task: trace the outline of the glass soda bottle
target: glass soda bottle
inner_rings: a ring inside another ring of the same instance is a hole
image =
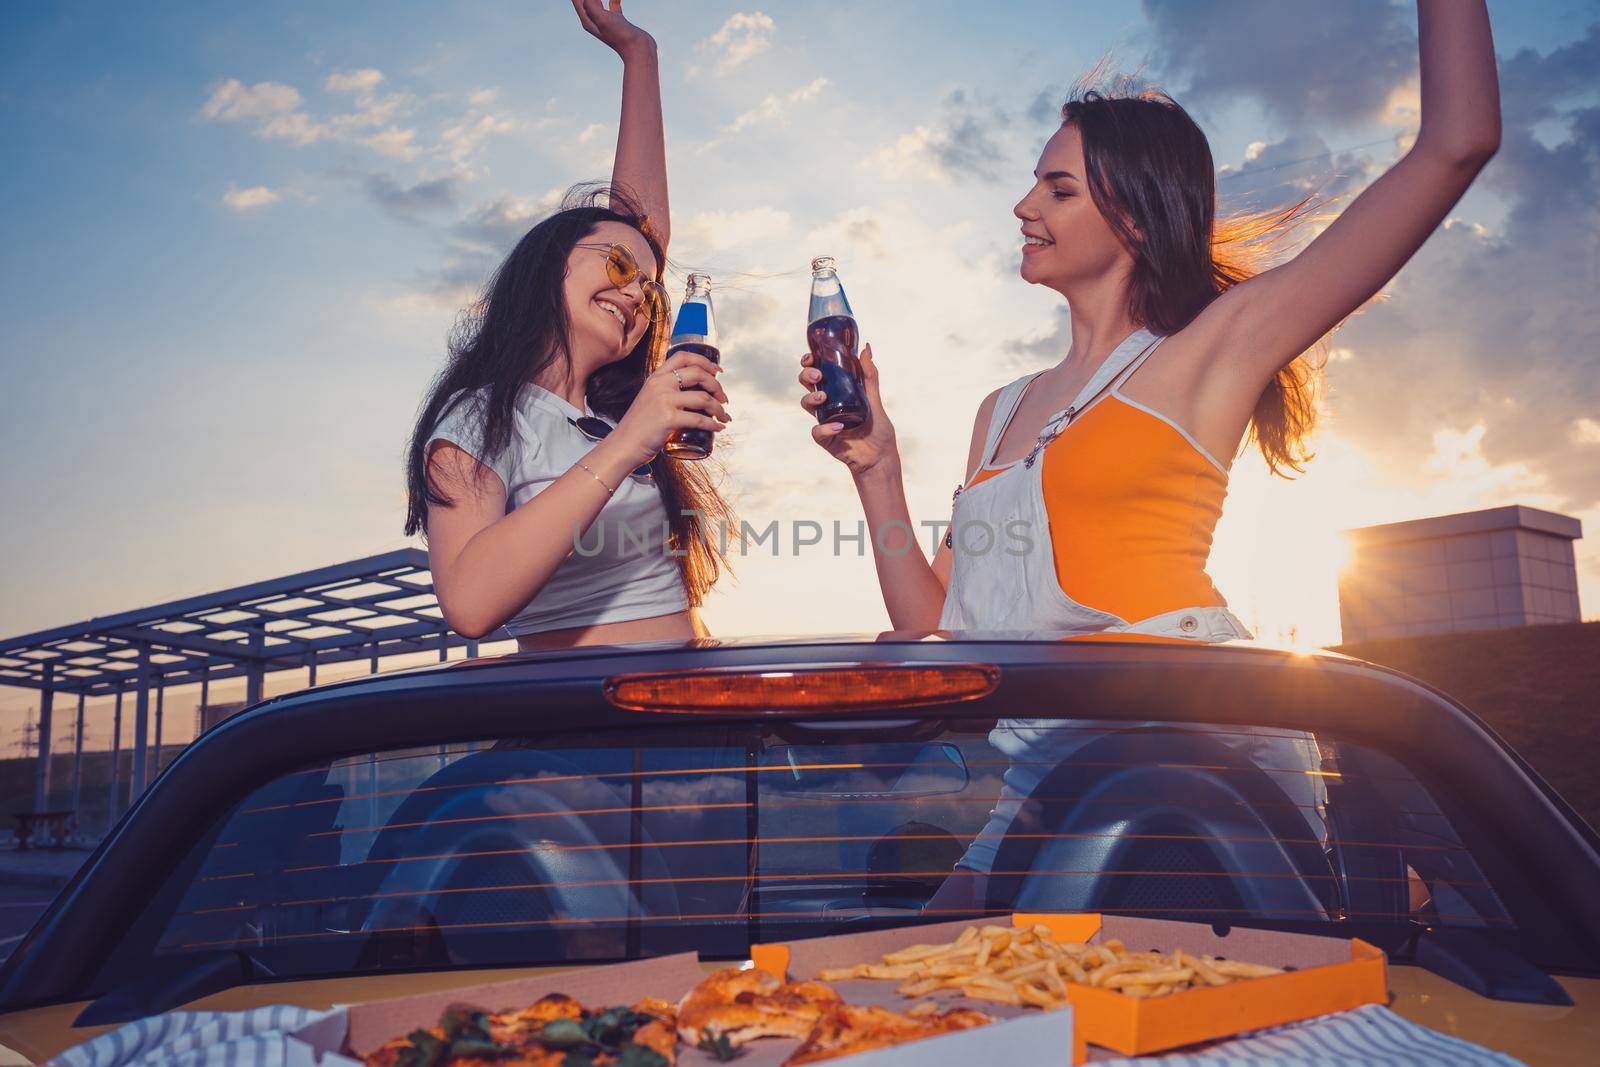
[[[702,273],[692,273],[688,276],[686,293],[677,313],[669,342],[667,358],[681,351],[696,353],[720,366],[720,345],[711,296],[711,275]],[[703,429],[685,429],[674,432],[665,442],[664,453],[671,458],[681,460],[700,460],[710,455],[714,445],[714,431]]]
[[[823,256],[812,260],[813,278],[810,299],[807,333],[808,346],[821,377],[815,388],[826,394],[826,402],[815,411],[819,424],[840,423],[847,430],[866,422],[869,410],[858,354],[859,331],[836,270],[834,257]]]

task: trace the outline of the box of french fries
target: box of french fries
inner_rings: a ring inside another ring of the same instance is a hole
[[[1243,929],[1220,931],[1210,925],[1094,914],[1019,914],[973,922],[962,921],[753,947],[755,965],[795,980],[818,979],[833,983],[846,997],[856,998],[856,986],[869,982],[906,1000],[935,1005],[974,1002],[997,1011],[1075,1009],[1075,1040],[1132,1056],[1225,1039],[1240,1033],[1387,1001],[1386,962],[1382,951],[1362,941]],[[1073,1062],[1083,1062],[1085,1051],[1075,1048]]]

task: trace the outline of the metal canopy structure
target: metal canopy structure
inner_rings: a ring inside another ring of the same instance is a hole
[[[54,694],[77,695],[77,757],[74,764],[75,808],[83,734],[84,698],[115,695],[120,727],[122,694],[132,692],[136,702],[132,796],[144,791],[150,691],[156,691],[159,720],[161,693],[168,686],[200,683],[203,705],[210,682],[245,678],[248,704],[260,701],[267,672],[306,668],[314,685],[318,665],[366,659],[374,671],[381,656],[436,651],[443,660],[451,647],[465,647],[475,656],[478,644],[452,633],[441,617],[424,550],[409,548],[0,641],[0,684],[41,691],[35,808],[42,811],[49,797],[50,738]]]

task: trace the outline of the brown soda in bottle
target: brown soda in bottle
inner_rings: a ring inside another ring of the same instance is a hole
[[[688,287],[675,319],[666,358],[683,351],[699,354],[720,366],[720,344],[711,297],[711,276],[703,273],[691,273],[688,277]],[[663,452],[670,458],[681,460],[700,460],[710,456],[714,446],[714,431],[703,429],[686,429],[676,431],[666,439]]]
[[[807,329],[808,347],[821,378],[814,388],[826,394],[827,400],[815,411],[819,424],[838,422],[847,430],[861,425],[868,419],[869,408],[858,355],[859,331],[835,267],[835,259],[824,256],[812,260],[813,275]]]

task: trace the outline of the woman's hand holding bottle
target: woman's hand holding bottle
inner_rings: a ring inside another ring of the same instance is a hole
[[[689,352],[678,352],[663,362],[660,368],[646,378],[637,396],[624,414],[611,438],[620,440],[636,453],[635,464],[653,461],[664,447],[667,437],[680,429],[722,430],[732,417],[724,408],[729,399],[717,380],[722,368],[703,356]]]
[[[886,470],[889,464],[899,462],[895,431],[882,403],[879,386],[879,376],[869,343],[863,347],[860,356],[862,379],[869,407],[869,417],[862,425],[848,430],[834,429],[835,424],[825,424],[812,427],[812,438],[837,459],[848,467],[855,478]],[[827,399],[826,394],[820,391],[821,373],[816,367],[816,357],[808,351],[801,359],[802,369],[798,381],[809,391],[801,400],[801,406],[814,418]]]

